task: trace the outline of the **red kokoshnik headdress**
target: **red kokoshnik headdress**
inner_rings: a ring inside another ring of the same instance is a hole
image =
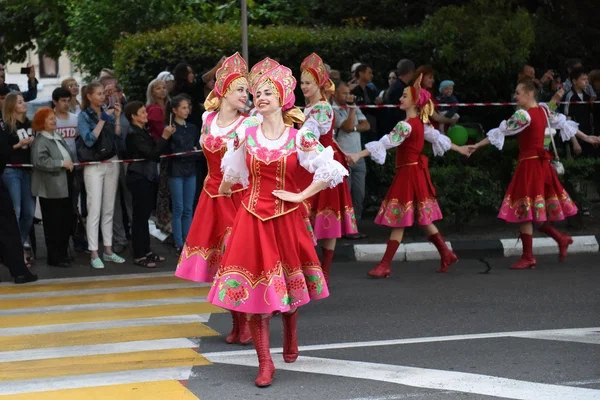
[[[300,67],[301,71],[310,73],[319,87],[327,93],[331,93],[335,92],[335,87],[334,83],[330,80],[328,72],[324,64],[322,59],[315,52],[306,57],[303,61]]]
[[[255,94],[258,88],[264,85],[269,85],[276,93],[279,99],[279,103],[284,114],[284,120],[287,125],[291,125],[295,122],[300,123],[304,121],[304,116],[301,110],[294,106],[295,100],[294,90],[296,86],[296,81],[290,69],[282,65],[277,65],[276,67],[264,72],[258,77],[253,85],[253,94]]]
[[[205,101],[204,106],[207,111],[213,111],[219,108],[223,97],[227,93],[234,82],[237,82],[241,84],[248,84],[247,76],[248,74],[248,67],[245,61],[237,51],[235,54],[229,57],[224,61],[222,66],[218,69],[215,75],[215,86]]]

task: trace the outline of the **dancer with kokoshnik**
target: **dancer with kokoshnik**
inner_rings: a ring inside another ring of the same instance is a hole
[[[322,241],[322,267],[325,278],[329,284],[329,273],[332,262],[337,239],[345,235],[350,235],[358,233],[352,199],[346,177],[343,182],[335,187],[325,189],[307,201],[315,238]],[[335,86],[331,80],[322,59],[316,54],[312,53],[301,63],[301,88],[306,100],[306,106],[304,110],[305,120],[302,126],[315,134],[323,146],[332,148],[334,152],[334,158],[347,169],[346,156],[333,138],[334,123],[335,115],[331,105],[326,99],[327,94],[335,93]],[[309,186],[313,177],[304,171],[299,174],[299,181],[300,189]]]
[[[442,135],[428,123],[434,109],[430,98],[431,94],[419,86],[423,75],[420,75],[413,86],[406,87],[400,102],[400,108],[406,112],[407,119],[398,123],[393,130],[378,141],[367,143],[363,152],[347,155],[353,162],[370,155],[375,162],[383,164],[386,158],[386,150],[396,146],[396,173],[391,186],[379,210],[375,223],[393,228],[385,253],[379,264],[368,273],[369,276],[380,278],[390,276],[391,270],[390,265],[403,237],[404,228],[412,226],[416,220],[428,236],[428,240],[434,244],[440,254],[441,266],[436,272],[447,272],[450,265],[457,262],[458,258],[447,246],[442,236],[433,222],[442,219],[442,214],[435,196],[436,192],[429,174],[427,157],[422,153],[425,141],[431,142],[434,156],[441,156],[447,151],[451,149],[468,157],[470,153],[468,147],[453,145],[447,136]]]
[[[532,80],[524,80],[516,87],[515,98],[519,109],[507,120],[502,122],[499,127],[488,132],[485,139],[469,148],[474,151],[490,143],[502,151],[505,136],[518,135],[519,151],[518,163],[500,209],[498,217],[508,222],[520,224],[520,236],[523,246],[523,252],[521,258],[509,268],[516,269],[534,268],[537,264],[533,254],[533,223],[541,223],[539,230],[557,241],[559,251],[559,262],[566,258],[568,248],[573,242],[571,237],[556,230],[550,222],[563,220],[567,217],[577,214],[577,207],[561,184],[550,162],[555,156],[543,147],[545,134],[547,126],[560,130],[560,136],[563,141],[569,140],[574,136],[590,144],[600,144],[600,137],[589,136],[578,130],[578,124],[559,113],[552,112],[547,105],[536,101],[537,89]]]
[[[223,176],[221,169],[221,161],[227,149],[227,142],[235,136],[235,131],[247,116],[238,111],[245,107],[248,97],[247,63],[238,53],[226,59],[215,75],[216,82],[213,90],[208,96],[204,104],[206,111],[202,116],[203,124],[200,140],[200,144],[207,160],[208,172],[190,230],[181,253],[175,275],[181,278],[197,282],[212,282],[221,262],[237,211],[241,205],[244,187],[238,184],[231,188],[231,195],[226,196],[218,192]],[[232,310],[233,328],[225,340],[229,343],[248,344],[252,339],[245,314]]]
[[[283,359],[287,362],[294,362],[298,356],[298,345],[296,331],[298,316],[297,308],[306,304],[312,299],[322,299],[329,295],[310,232],[306,228],[300,204],[324,188],[338,185],[349,172],[334,159],[333,148],[321,146],[315,135],[306,129],[296,130],[292,126],[303,121],[304,117],[301,111],[294,107],[296,81],[288,68],[280,65],[261,75],[252,87],[255,103],[262,117],[262,122],[256,117],[248,117],[236,131],[236,137],[228,142],[228,151],[222,162],[224,177],[218,193],[228,194],[233,184],[248,186],[234,223],[227,250],[207,298],[214,305],[249,314],[249,324],[259,363],[259,372],[255,384],[260,387],[270,386],[275,369],[270,354],[269,326],[271,314],[282,312],[284,331]],[[295,177],[301,167],[314,174],[312,185],[300,192]]]

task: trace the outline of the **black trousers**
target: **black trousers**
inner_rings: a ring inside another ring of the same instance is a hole
[[[23,248],[20,237],[19,229],[11,198],[1,179],[0,180],[0,257],[3,263],[8,267],[12,277],[28,275],[29,271],[25,265],[24,258]]]
[[[47,250],[47,260],[49,264],[54,264],[62,262],[66,260],[68,256],[69,239],[73,230],[73,212],[72,201],[70,197],[58,199],[51,199],[39,197],[39,201],[41,209],[45,241]]]
[[[150,236],[148,223],[153,207],[155,200],[157,188],[157,183],[148,179],[141,175],[134,172],[128,172],[126,178],[127,186],[132,196],[132,217],[131,230],[133,254],[135,259],[144,258],[150,251]]]

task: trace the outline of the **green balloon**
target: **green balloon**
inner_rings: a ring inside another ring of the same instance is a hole
[[[451,142],[459,146],[465,145],[469,137],[468,131],[464,126],[456,125],[452,127],[447,131],[447,135],[451,140]]]
[[[476,139],[479,137],[479,130],[476,128],[466,128],[466,130],[468,134],[469,138]]]

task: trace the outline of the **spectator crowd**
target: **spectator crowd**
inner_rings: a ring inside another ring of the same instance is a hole
[[[37,84],[34,67],[28,70],[28,90],[23,92],[16,86],[5,82],[4,66],[0,65],[0,136],[12,147],[6,157],[8,165],[2,173],[2,183],[9,193],[23,246],[23,261],[29,268],[35,258],[33,225],[36,203],[40,206],[48,265],[68,268],[72,260],[69,250],[71,240],[76,251],[89,253],[91,267],[101,269],[108,262],[121,264],[129,255],[123,251],[131,246],[132,261],[141,267],[152,268],[165,259],[150,249],[149,219],[168,237],[168,241],[181,252],[207,172],[206,159],[198,152],[204,101],[214,86],[216,70],[223,64],[224,57],[212,68],[199,76],[187,62],[176,65],[172,72],[163,71],[147,85],[146,99],[128,99],[112,70],[104,69],[96,81],[82,86],[73,78],[66,79],[52,94],[52,106],[39,109],[31,121],[27,117],[27,102],[37,97]],[[431,118],[435,127],[444,132],[461,120],[457,107],[436,105],[458,102],[454,81],[445,80],[435,87],[435,71],[429,66],[416,67],[412,60],[402,59],[388,74],[388,87],[378,89],[373,82],[373,69],[366,63],[355,63],[349,71],[350,79],[341,79],[346,73],[329,69],[337,90],[329,98],[335,113],[334,137],[346,154],[358,153],[365,143],[379,138],[405,117],[399,108],[360,108],[356,106],[398,104],[405,88],[417,77],[423,75],[421,86],[432,93],[436,108]],[[580,130],[589,135],[600,135],[600,107],[596,104],[567,104],[572,102],[596,100],[596,93],[600,92],[600,70],[587,71],[578,59],[570,59],[562,72],[547,70],[538,80],[533,65],[522,65],[517,79],[532,78],[538,87],[539,101],[548,102],[579,124]],[[366,162],[361,160],[350,167],[349,185],[359,228],[365,196]],[[600,149],[574,139],[563,150],[571,157],[600,157]],[[163,154],[194,152],[183,156],[160,158]],[[135,158],[143,160],[124,164],[118,160]],[[105,161],[94,165],[75,165],[79,162]],[[365,236],[359,232],[350,239]]]

